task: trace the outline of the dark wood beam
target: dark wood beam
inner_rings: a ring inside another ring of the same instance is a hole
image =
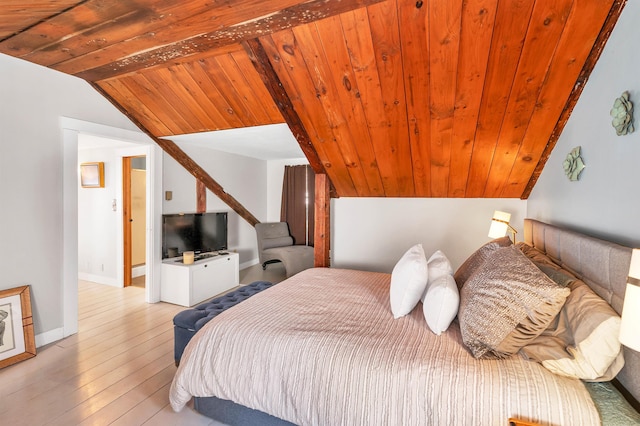
[[[224,191],[223,187],[218,184],[212,177],[172,141],[153,137],[155,142],[168,154],[186,169],[190,173],[200,181],[211,191],[250,224],[253,226],[261,222],[254,216],[232,196]]]
[[[290,98],[276,72],[272,65],[264,48],[258,39],[252,39],[244,42],[243,45],[262,80],[289,127],[295,137],[308,160],[310,165],[316,174],[326,174],[326,170],[313,145],[311,139],[294,107]]]
[[[156,137],[104,90],[97,83],[91,83],[92,86],[107,99],[164,150],[168,154],[173,158],[198,180],[202,182],[204,186],[217,196],[252,226],[261,222],[232,196],[224,191],[223,187],[216,182],[211,176],[172,141]]]
[[[314,265],[317,267],[330,267],[330,189],[329,180],[326,174],[315,174],[315,197],[314,212],[315,216],[314,227]]]
[[[206,212],[206,188],[204,184],[200,180],[196,180],[196,213],[202,213]]]
[[[283,9],[277,12],[235,25],[220,28],[215,31],[180,40],[156,49],[151,49],[116,60],[109,64],[75,73],[73,74],[88,81],[97,81],[158,66],[167,66],[187,60],[193,60],[192,56],[198,55],[233,44],[237,44],[243,41],[255,38],[350,11],[383,1],[384,0],[343,0],[339,1],[321,0],[311,0]]]
[[[602,53],[613,29],[628,0],[615,0],[608,15],[577,80],[544,150],[531,177],[520,198],[523,199],[528,199],[552,152],[587,82],[589,77]]]

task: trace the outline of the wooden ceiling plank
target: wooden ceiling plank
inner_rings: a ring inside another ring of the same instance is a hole
[[[184,67],[189,70],[190,74],[202,91],[206,94],[208,99],[213,104],[215,109],[220,112],[225,122],[228,123],[229,128],[239,128],[244,126],[242,119],[238,117],[236,113],[219,90],[216,83],[212,79],[208,71],[209,65],[202,60],[182,64]]]
[[[130,2],[105,2],[101,0],[90,0],[88,1],[79,1],[75,7],[69,4],[61,5],[59,10],[49,16],[41,16],[38,21],[33,20],[29,27],[22,26],[21,31],[0,42],[0,51],[16,57],[21,57],[32,52],[46,49],[55,51],[57,43],[89,28],[106,26],[118,18],[133,13]],[[16,16],[12,17],[17,20]]]
[[[259,76],[248,55],[245,51],[231,53],[231,56],[239,68],[243,70],[242,74],[247,83],[256,95],[256,99],[262,106],[264,111],[267,115],[267,119],[269,123],[283,123],[285,122],[283,117]]]
[[[410,143],[408,139],[408,129],[406,99],[406,94],[404,89],[403,68],[397,7],[396,3],[389,1],[370,6],[366,9],[371,29],[371,35],[375,56],[383,109],[383,128],[372,131],[372,137],[387,138],[379,141],[379,144],[386,144],[387,158],[391,167],[391,176],[387,175],[388,179],[394,179],[397,191],[386,196],[415,197],[415,189],[413,175]]]
[[[212,80],[216,82],[216,87],[225,100],[231,107],[235,114],[242,122],[244,127],[249,127],[254,125],[258,122],[252,110],[246,106],[241,97],[236,91],[233,84],[226,73],[219,59],[221,57],[217,56],[204,59],[200,62],[206,69]]]
[[[338,2],[329,2],[325,0],[297,1],[273,0],[268,2],[260,1],[235,2],[232,8],[227,7],[215,12],[213,23],[207,22],[205,18],[199,16],[189,20],[182,21],[159,32],[163,37],[162,47],[156,48],[158,41],[128,40],[122,43],[131,43],[136,42],[135,46],[126,47],[129,55],[117,57],[107,52],[111,49],[122,50],[124,46],[108,47],[105,52],[97,52],[86,58],[94,61],[83,60],[90,68],[76,70],[73,74],[88,80],[99,80],[157,65],[180,58],[184,58],[230,44],[236,44],[240,42],[328,17],[378,2],[383,0],[345,0]],[[190,35],[184,34],[184,28],[189,28]],[[110,58],[106,62],[99,58]],[[176,34],[171,33],[175,28]],[[216,31],[211,31],[212,26]]]
[[[500,127],[504,117],[514,76],[516,71],[531,14],[533,10],[534,0],[520,0],[518,1],[499,1],[489,55],[487,74],[484,85],[480,109],[465,196],[469,198],[477,198],[483,196],[490,167],[493,159]]]
[[[164,73],[172,78],[168,81],[172,82],[171,86],[176,94],[188,110],[194,114],[201,126],[201,131],[219,130],[223,124],[220,120],[216,121],[212,116],[216,115],[217,109],[207,108],[210,105],[208,97],[198,88],[187,69],[181,65],[176,65],[162,70],[158,70],[155,72]]]
[[[145,74],[145,78],[150,81],[154,88],[167,105],[171,105],[172,109],[179,115],[186,124],[182,130],[182,133],[196,133],[206,131],[207,127],[206,123],[201,120],[203,113],[202,109],[192,109],[193,103],[191,99],[184,95],[185,91],[181,84],[168,69],[159,69],[151,73]]]
[[[286,30],[261,38],[261,42],[270,59],[274,71],[277,75],[272,80],[277,81],[282,85],[281,89],[290,103],[289,105],[273,96],[291,130],[311,163],[313,159],[306,151],[311,151],[311,155],[316,155],[319,163],[326,172],[333,184],[339,196],[353,196],[357,195],[354,185],[348,172],[342,165],[342,155],[324,113],[311,108],[306,100],[313,99],[318,106],[315,89],[306,71],[307,67],[291,30]],[[272,93],[278,88],[272,88]]]
[[[227,80],[231,86],[238,102],[243,105],[243,110],[249,111],[254,120],[253,126],[258,125],[271,124],[270,118],[262,105],[260,98],[264,96],[272,103],[269,93],[265,90],[260,92],[256,92],[253,87],[249,85],[246,79],[244,78],[245,70],[240,70],[233,56],[229,55],[216,56],[216,61],[220,64],[222,72],[226,75]],[[255,69],[250,62],[248,72],[255,73]],[[260,89],[265,88],[262,83],[256,87]]]
[[[179,125],[179,134],[192,133],[198,132],[198,127],[193,126],[195,118],[192,114],[185,110],[184,104],[178,99],[173,90],[163,79],[162,74],[155,73],[141,74],[136,77],[140,84],[149,88],[150,96],[155,98],[157,103],[160,107],[165,109],[165,113],[171,117],[175,123]]]
[[[205,89],[208,87],[200,83],[199,76],[194,74],[194,69],[201,70],[203,69],[196,65],[186,63],[167,68],[170,70],[175,69],[182,69],[180,82],[193,100],[199,104],[199,106],[207,118],[209,131],[219,130],[232,128],[227,117],[234,114],[230,114],[224,109],[219,109],[217,105],[211,100],[210,93]]]
[[[452,138],[454,122],[453,121],[455,106],[462,11],[462,1],[450,1],[446,2],[432,1],[428,3],[429,22],[428,33],[430,41],[430,54],[429,58],[430,82],[429,90],[430,96],[431,126],[430,150],[431,156],[431,196],[436,197],[444,197],[448,195]]]
[[[350,136],[349,144],[353,146],[368,187],[367,196],[384,196],[384,190],[381,176],[378,168],[374,149],[372,144],[362,103],[360,93],[354,73],[349,50],[346,44],[341,16],[336,16],[315,23],[318,31],[327,63],[331,66],[325,71],[327,78],[332,79],[337,95],[336,103],[342,107],[342,110]],[[343,15],[353,15],[349,12]]]
[[[213,8],[208,1],[194,0],[178,3],[153,0],[135,0],[135,2],[112,2],[106,5],[103,0],[88,0],[83,5],[39,24],[28,36],[34,39],[33,51],[35,56],[33,61],[49,66],[55,65],[67,60],[71,63],[85,60],[84,55],[94,52],[92,57],[94,65],[103,64],[112,59],[126,57],[134,52],[172,43],[183,38],[211,31],[212,24],[222,15],[230,15],[229,1],[219,2]],[[255,14],[255,5],[245,1],[233,9],[233,13],[237,13],[236,19],[246,19]],[[15,40],[12,44],[20,44],[30,40]],[[71,65],[66,64],[68,70],[74,69]]]
[[[71,33],[54,42],[36,49],[22,57],[23,59],[56,69],[62,72],[73,74],[76,69],[81,68],[80,64],[86,61],[86,55],[91,53],[96,64],[111,60],[114,56],[105,54],[105,51],[114,46],[122,46],[121,39],[131,37],[141,37],[148,40],[154,40],[155,34],[148,28],[153,25],[154,17],[151,11],[143,8],[134,9],[123,15],[110,20],[106,20],[88,28],[84,28],[75,34]],[[120,55],[125,54],[126,50],[118,49]],[[95,55],[91,52],[100,52]]]
[[[139,75],[122,78],[122,79],[99,82],[99,84],[109,83],[120,84],[127,88],[130,92],[134,94],[145,107],[154,112],[160,123],[166,127],[169,131],[159,131],[158,126],[147,126],[147,122],[141,121],[147,129],[153,130],[155,135],[160,135],[165,136],[170,135],[181,134],[182,130],[186,124],[170,105],[167,105],[165,100],[157,95],[153,86],[143,75]],[[137,107],[129,108],[131,114],[137,116]],[[121,105],[129,107],[129,105],[123,103],[120,99],[116,99]]]
[[[497,10],[499,0],[470,0],[463,3],[459,58],[456,95],[451,146],[450,175],[448,193],[448,197],[465,197],[470,166],[482,96],[481,95],[486,77],[490,47]]]
[[[578,78],[612,6],[614,1],[575,0],[566,25],[550,66],[547,79],[538,98],[535,109],[522,144],[510,175],[502,192],[502,197],[520,197],[529,181],[546,145],[539,142],[549,139],[558,120],[562,113],[565,103],[555,101],[559,99],[569,99]],[[583,25],[587,21],[591,25]]]
[[[398,86],[402,86],[404,80],[394,73],[401,64],[399,39],[395,46],[390,40],[384,40],[384,26],[390,26],[390,30],[397,29],[397,25],[389,25],[398,13],[394,10],[390,15],[386,15],[395,4],[386,3],[386,10],[358,10],[342,16],[346,41],[351,57],[356,83],[366,118],[371,140],[386,196],[399,196],[410,192],[415,193],[413,181],[406,183],[405,179],[412,170],[402,170],[398,165],[398,156],[405,155],[408,162],[404,168],[411,169],[410,149],[406,131],[402,134],[402,126],[392,130],[391,125],[401,124],[398,116],[394,114],[394,108],[398,93]],[[400,152],[398,141],[401,137],[406,142],[407,152]],[[377,63],[382,62],[383,77]],[[375,41],[373,35],[374,31],[378,32]],[[406,106],[405,111],[404,123],[406,128]],[[377,22],[374,30],[372,20]],[[387,74],[384,69],[385,66],[389,68]],[[389,81],[396,77],[396,82]],[[410,186],[410,191],[405,188]],[[393,117],[398,119],[394,122]]]
[[[147,128],[151,130],[156,134],[171,134],[171,130],[164,124],[162,120],[155,115],[153,110],[147,107],[147,105],[140,100],[139,96],[130,91],[129,88],[120,81],[111,81],[107,82],[96,83],[102,90],[110,95],[110,97],[125,107],[130,111],[135,111],[137,120]]]
[[[51,17],[57,15],[83,2],[78,0],[53,1],[44,1],[38,2],[32,1],[27,3],[23,0],[3,0],[0,12],[0,42],[10,37],[15,36],[26,30]]]
[[[573,0],[556,0],[552,2],[537,1],[534,7],[532,17],[509,99],[503,124],[501,128],[494,158],[489,173],[484,195],[488,197],[500,197],[509,175],[512,169],[532,115],[540,92],[543,86],[548,72],[555,48],[558,44],[571,9]]]
[[[348,89],[336,85],[332,74],[340,74],[339,70],[343,65],[332,61],[329,69],[324,45],[318,33],[316,24],[298,26],[292,29],[307,67],[307,71],[315,88],[320,106],[327,119],[335,138],[338,142],[342,163],[350,175],[357,194],[362,196],[371,192],[355,145],[357,140],[352,131],[359,128],[363,124],[355,121],[354,117],[349,112],[353,103]],[[340,33],[338,38],[329,39],[331,35],[326,35],[331,50],[335,49],[335,43],[344,39],[339,28],[333,27],[332,33]]]
[[[398,184],[395,179],[391,151],[387,138],[380,132],[388,132],[388,124],[382,101],[382,91],[378,71],[376,67],[376,61],[368,14],[366,10],[359,10],[341,15],[341,19],[346,43],[350,56],[351,65],[353,69],[355,86],[357,87],[367,126],[376,160],[375,166],[378,168],[382,183],[385,196],[391,196],[399,193]]]
[[[431,129],[430,98],[429,89],[430,81],[429,58],[429,40],[427,36],[428,18],[428,8],[424,4],[419,8],[413,2],[399,1],[398,6],[399,25],[402,29],[400,36],[401,40],[408,122],[408,137],[410,142],[415,193],[419,197],[431,197],[431,177],[430,170],[431,158],[430,147]]]

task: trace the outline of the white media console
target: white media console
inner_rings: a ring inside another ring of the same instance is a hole
[[[182,262],[182,258],[165,259],[162,264],[161,271],[161,301],[189,307],[227,291],[239,285],[239,257],[238,253],[229,252],[224,254],[211,253],[191,264],[186,265]]]

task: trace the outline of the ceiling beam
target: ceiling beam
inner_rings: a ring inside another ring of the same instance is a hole
[[[134,117],[104,90],[97,83],[90,83],[94,88],[107,99],[164,150],[168,154],[180,164],[192,175],[240,216],[251,225],[254,226],[261,222],[232,196],[225,191],[222,186],[215,181],[209,174],[172,141],[158,138],[147,129]]]
[[[524,200],[528,199],[544,168],[565,126],[568,121],[575,106],[601,54],[627,2],[627,0],[615,0],[587,59],[569,97],[544,150],[531,177],[520,198]]]
[[[326,170],[313,145],[310,137],[301,119],[295,110],[292,102],[270,61],[268,55],[261,43],[258,39],[251,39],[243,42],[243,45],[262,80],[279,110],[304,153],[316,175],[321,174],[326,175]],[[335,197],[335,189],[332,189]],[[327,179],[330,180],[327,174]]]
[[[340,1],[320,0],[311,0],[281,10],[270,14],[204,34],[195,35],[155,49],[150,49],[115,60],[108,64],[89,69],[78,71],[66,70],[64,62],[52,67],[71,74],[89,81],[98,81],[112,78],[144,69],[162,66],[166,66],[193,60],[210,52],[237,43],[329,17],[377,3],[384,0],[344,0]],[[74,62],[78,62],[83,57],[73,58]],[[85,64],[92,61],[80,61]],[[91,52],[91,56],[97,53]]]

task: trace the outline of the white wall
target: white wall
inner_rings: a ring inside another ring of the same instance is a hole
[[[514,199],[444,199],[422,198],[340,198],[332,200],[331,213],[332,243],[332,266],[336,267],[360,269],[383,272],[391,272],[395,264],[408,248],[417,243],[422,243],[426,254],[430,256],[435,250],[442,250],[452,263],[454,270],[475,250],[491,239],[487,236],[494,209],[512,213],[511,222],[518,231],[518,240],[522,240],[521,228],[526,211],[526,201]]]
[[[265,221],[267,216],[267,165],[265,161],[186,144],[179,142],[180,147],[217,181],[225,191],[236,199],[260,221]],[[195,212],[196,208],[196,182],[194,177],[168,155],[164,153],[163,190],[173,192],[171,201],[163,200],[163,213]],[[255,229],[212,193],[207,190],[207,211],[228,211],[228,239],[229,249],[239,252],[241,268],[258,263]]]
[[[628,90],[635,105],[636,116],[640,116],[640,55],[638,48],[640,29],[637,19],[640,14],[640,2],[630,1],[626,6],[605,48],[599,61],[595,67],[571,116],[529,199],[528,206],[528,216],[547,222],[566,226],[627,245],[640,247],[640,201],[638,185],[640,181],[640,120],[634,119],[636,132],[625,136],[616,136],[609,113],[614,101],[623,91]],[[578,145],[582,146],[583,157],[586,166],[578,182],[570,182],[563,173],[562,163],[569,151]]]
[[[0,290],[27,284],[32,286],[32,304],[36,334],[40,335],[62,329],[63,323],[63,261],[77,263],[77,259],[63,259],[63,215],[77,213],[63,210],[63,144],[60,117],[65,116],[130,130],[137,130],[129,120],[84,81],[33,64],[0,54],[0,155],[0,266],[1,275]]]
[[[122,178],[116,171],[116,164],[117,160],[114,149],[101,148],[97,149],[78,149],[78,163],[104,161],[105,183],[104,188],[81,188],[78,182],[78,271],[80,279],[117,286],[117,255],[118,249],[116,245],[117,240],[114,230],[118,229],[118,215],[122,214],[117,202],[117,210],[113,212],[112,205],[113,200],[120,200]]]

